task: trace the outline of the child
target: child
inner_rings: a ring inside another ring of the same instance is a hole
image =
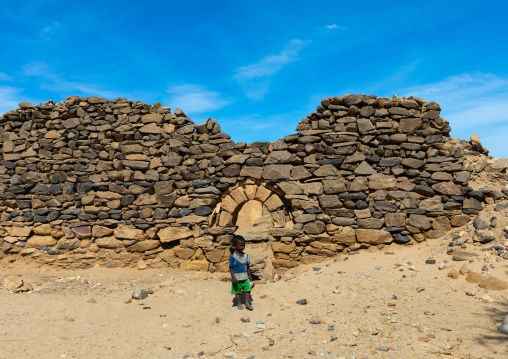
[[[243,309],[240,292],[245,292],[246,300],[245,306],[249,310],[253,310],[251,302],[252,301],[251,292],[251,287],[252,277],[250,269],[250,261],[248,255],[244,253],[245,245],[245,240],[243,236],[235,235],[232,240],[233,247],[234,251],[230,258],[230,262],[229,264],[232,282],[231,294],[235,294],[235,299],[238,309],[242,310]],[[252,282],[252,288],[254,285]]]

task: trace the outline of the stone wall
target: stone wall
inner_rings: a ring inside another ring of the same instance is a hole
[[[361,95],[324,98],[318,108],[298,124],[296,133],[273,142],[235,143],[213,118],[198,126],[178,108],[174,112],[158,103],[153,106],[120,98],[111,101],[100,97],[70,97],[60,103],[49,102],[38,106],[24,102],[20,108],[0,116],[0,259],[11,262],[21,258],[68,267],[85,267],[90,265],[155,267],[184,265],[188,270],[227,271],[230,240],[235,231],[244,234],[254,247],[258,244],[275,271],[332,257],[341,252],[394,243],[403,244],[441,237],[454,227],[464,226],[482,207],[483,196],[467,186],[471,170],[465,163],[462,144],[449,140],[450,126],[440,115],[440,105],[417,98],[379,98]]]

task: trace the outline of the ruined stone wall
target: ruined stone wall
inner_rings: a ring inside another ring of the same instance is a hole
[[[333,257],[342,251],[353,251],[374,245],[401,244],[441,237],[453,227],[462,226],[481,210],[483,197],[467,186],[471,170],[464,162],[463,146],[456,142],[447,143],[450,126],[440,116],[440,105],[417,98],[378,98],[361,94],[322,99],[321,105],[298,124],[297,132],[274,142],[236,143],[222,130],[216,120],[197,125],[180,110],[171,111],[157,102],[154,106],[121,98],[110,101],[99,97],[83,98],[72,96],[58,104],[50,102],[37,106],[27,103],[0,117],[0,259],[11,261],[21,258],[68,267],[146,265],[154,267],[185,265],[188,270],[227,271],[231,236],[236,231],[245,235],[250,242],[263,244],[271,263],[276,270]]]

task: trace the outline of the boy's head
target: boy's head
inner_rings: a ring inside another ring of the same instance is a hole
[[[240,251],[238,252],[243,252],[243,251],[245,248],[245,242],[246,242],[244,237],[239,235],[234,235],[232,241],[232,245],[234,249]]]

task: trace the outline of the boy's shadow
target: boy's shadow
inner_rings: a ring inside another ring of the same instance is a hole
[[[240,300],[241,304],[245,305],[246,303],[246,294],[245,292],[241,292],[240,295]],[[233,297],[232,302],[232,307],[236,307],[237,305],[236,301],[236,297]],[[251,300],[252,303],[254,301],[252,297]]]

